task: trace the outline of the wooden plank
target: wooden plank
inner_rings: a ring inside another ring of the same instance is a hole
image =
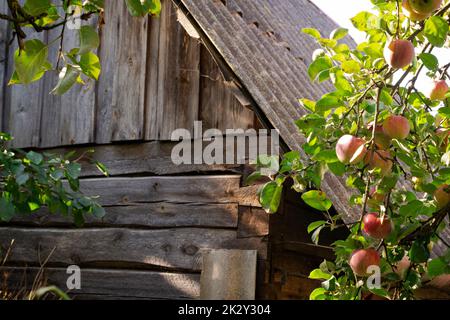
[[[265,236],[269,235],[269,215],[265,211],[260,208],[251,207],[245,206],[239,206],[238,237],[243,238],[259,236]]]
[[[11,145],[14,147],[35,147],[39,146],[40,134],[40,122],[41,116],[42,98],[44,94],[44,82],[42,80],[26,85],[20,85],[8,86],[5,91],[5,99],[4,122],[3,130],[11,134],[14,138]],[[9,57],[6,77],[5,81],[9,81],[13,73],[14,67],[14,63],[13,59],[14,53],[17,48],[17,40],[9,49]],[[33,33],[28,40],[33,39],[38,39],[46,43],[46,35],[43,33]]]
[[[200,296],[199,274],[179,273],[170,273],[150,271],[124,270],[81,269],[81,289],[67,290],[66,282],[69,275],[66,272],[66,268],[45,268],[43,277],[48,285],[55,285],[64,291],[68,293],[70,297],[77,300],[94,298],[99,299],[194,299]],[[30,268],[16,267],[0,267],[0,273],[8,276],[8,287],[13,288],[19,286],[25,274],[28,281],[27,288],[31,288],[33,279],[34,280],[39,269],[34,267]]]
[[[116,3],[108,2],[105,6],[105,23],[101,36],[100,60],[102,61],[103,72],[98,83],[98,106],[96,120],[96,143],[107,143],[111,141],[141,140],[144,135],[144,114],[147,50],[147,33],[148,20],[144,18],[133,18],[128,12],[124,0]]]
[[[98,220],[90,215],[86,215],[86,220],[85,227],[119,227],[160,228],[183,227],[209,227],[236,228],[238,224],[238,204],[177,204],[165,202],[157,202],[159,203],[138,204],[130,206],[109,207],[105,207],[106,213],[105,218]],[[40,212],[27,216],[16,216],[11,223],[15,225],[34,226],[34,227],[73,226],[73,218],[64,216],[48,214],[45,209]]]
[[[191,164],[175,165],[171,159],[172,150],[179,142],[165,142],[155,141],[144,143],[135,144],[103,145],[95,146],[95,148],[89,147],[80,147],[76,148],[77,156],[85,154],[88,151],[94,149],[94,154],[90,153],[79,162],[83,165],[82,176],[101,176],[103,175],[96,167],[93,161],[98,161],[104,164],[108,169],[110,176],[141,173],[149,173],[157,175],[164,175],[197,172],[214,172],[225,171],[236,173],[245,173],[251,170],[247,165],[233,164],[215,164],[211,165],[201,164]],[[75,149],[72,148],[60,148],[54,149],[44,150],[51,153],[63,155]],[[193,142],[186,141],[187,146],[192,149]],[[205,146],[211,142],[204,142]]]
[[[228,175],[224,176],[176,176],[164,177],[104,178],[85,179],[81,181],[81,189],[87,194],[100,196],[100,201],[104,206],[121,205],[128,205],[132,203],[158,202],[165,201],[176,203],[238,203],[242,197],[239,192],[240,176],[234,175]]]
[[[147,88],[147,125],[146,138],[152,140],[170,140],[172,132],[176,129],[183,128],[193,131],[194,121],[198,119],[200,72],[200,45],[197,39],[191,38],[185,31],[177,20],[176,10],[170,1],[164,1],[160,19],[158,55],[153,54],[151,58],[158,58],[157,70],[148,70],[150,78],[149,85],[158,87],[151,87]],[[157,62],[153,61],[150,65],[155,66]],[[151,75],[156,71],[158,75]]]
[[[204,130],[212,128],[216,128],[223,131],[227,129],[248,129],[254,127],[254,113],[249,109],[241,105],[233,94],[233,91],[228,88],[222,75],[219,68],[208,50],[202,45],[201,52],[201,58],[200,103],[200,118],[203,122]]]
[[[64,145],[83,144],[94,142],[95,93],[95,82],[91,79],[86,81],[86,85],[75,84],[68,92],[61,96],[50,94],[51,90],[55,87],[59,80],[58,72],[55,71],[48,74],[45,78],[45,88],[43,99],[41,125],[41,147],[51,147]],[[64,36],[63,49],[67,50],[79,46],[79,41],[78,30],[66,29]],[[49,48],[49,60],[53,62],[57,62],[59,50],[59,40]],[[48,32],[48,42],[51,42],[61,35],[61,28],[52,30]],[[95,26],[97,22],[91,19],[88,25]],[[60,61],[60,67],[64,66],[64,61]]]
[[[8,22],[4,20],[0,20],[0,130],[2,130],[3,122],[4,102],[5,94],[5,90],[7,83],[7,79],[5,79],[6,68],[8,61],[8,50],[7,52],[9,32]],[[0,12],[4,14],[8,14],[8,7],[6,1],[2,1],[0,4]]]
[[[121,265],[149,267],[159,267],[197,271],[201,270],[201,255],[204,250],[217,248],[258,250],[260,258],[266,259],[267,247],[262,238],[236,239],[236,231],[219,229],[180,228],[156,230],[115,229],[29,229],[8,227],[0,229],[0,245],[4,248],[9,247],[11,240],[16,240],[7,261],[12,264],[24,263],[32,265],[37,264],[42,258],[50,255],[49,266],[53,264],[75,264],[81,267],[100,265],[104,267]],[[54,250],[53,255],[49,254]]]

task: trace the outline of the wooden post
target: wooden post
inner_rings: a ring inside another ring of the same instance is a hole
[[[203,264],[200,282],[200,299],[209,300],[254,300],[256,287],[256,274],[257,250],[236,250],[214,249],[203,252]]]

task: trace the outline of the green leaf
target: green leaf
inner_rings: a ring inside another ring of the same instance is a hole
[[[334,30],[333,30],[330,35],[330,38],[335,40],[339,40],[345,37],[348,33],[348,29],[342,28],[338,28]]]
[[[52,94],[57,95],[62,95],[72,88],[72,86],[76,83],[78,78],[80,75],[80,69],[75,66],[69,64],[64,68],[63,68],[59,76],[59,81],[56,86],[51,92]]]
[[[324,272],[320,269],[315,269],[309,274],[308,278],[310,279],[321,280],[328,280],[333,277],[329,274]]]
[[[161,4],[160,0],[126,0],[126,3],[129,11],[132,16],[144,16],[148,14],[159,15],[159,14],[161,10]]]
[[[93,27],[89,26],[82,26],[79,31],[80,45],[80,47],[78,53],[79,55],[83,55],[91,51],[97,49],[100,43],[99,35]]]
[[[344,61],[341,66],[343,71],[346,73],[351,74],[357,73],[359,72],[361,68],[359,63],[353,60],[346,60],[348,61]]]
[[[372,28],[371,27],[373,23],[373,21],[377,18],[374,14],[367,12],[361,12],[351,19],[352,24],[355,28],[361,31],[367,31]]]
[[[13,204],[7,199],[2,197],[1,199],[0,197],[0,220],[5,221],[3,222],[8,222],[11,220],[15,213],[15,208]]]
[[[315,81],[317,77],[322,71],[330,69],[332,66],[332,62],[330,58],[326,56],[322,56],[320,57],[319,57],[311,63],[308,69],[308,74],[311,80],[311,81]]]
[[[325,94],[321,99],[316,102],[316,111],[319,113],[323,113],[331,109],[336,108],[342,106],[342,102],[339,96],[335,95],[337,94],[333,92],[331,93]]]
[[[95,217],[100,219],[104,217],[106,213],[104,208],[99,206],[94,206],[93,209],[93,214]]]
[[[24,11],[30,15],[35,17],[47,12],[51,7],[51,1],[49,0],[26,0],[24,5],[23,7]]]
[[[321,220],[320,221],[316,221],[311,223],[312,224],[309,224],[307,228],[307,232],[310,233],[316,229],[321,226],[326,225],[327,221]]]
[[[110,175],[109,174],[107,167],[102,163],[98,161],[95,161],[95,164],[97,168],[100,172],[106,176]]]
[[[256,172],[252,172],[245,180],[245,185],[250,185],[256,181],[263,177],[263,176],[260,171],[254,171]]]
[[[20,186],[26,183],[29,179],[29,174],[25,173],[21,173],[23,174],[18,175],[15,180],[18,185]]]
[[[44,159],[42,154],[34,152],[35,151],[31,151],[26,154],[26,158],[32,162],[32,163],[36,165],[40,165],[43,161],[43,159]]]
[[[101,72],[101,68],[100,61],[97,55],[92,52],[88,52],[88,53],[81,55],[79,64],[83,73],[87,76],[93,79],[98,80]]]
[[[312,300],[325,300],[326,296],[325,297],[326,290],[323,288],[317,288],[311,292],[309,299]]]
[[[445,43],[449,29],[449,25],[445,19],[439,16],[432,16],[426,21],[424,31],[423,31],[425,36],[431,44],[437,47],[442,47]]]
[[[73,179],[78,179],[79,176],[81,172],[81,165],[77,163],[70,163],[67,167],[67,174]]]
[[[32,82],[36,78],[37,74],[41,72],[47,61],[48,53],[48,48],[41,40],[33,39],[25,42],[24,46],[24,50],[21,51],[17,49],[14,56],[15,68],[16,73],[17,71],[17,77],[20,82],[24,84],[28,84]]]
[[[409,257],[411,262],[418,263],[422,263],[427,261],[430,257],[430,252],[427,246],[425,241],[422,239],[417,239],[419,240],[414,241],[409,252]]]
[[[313,112],[315,111],[315,102],[311,100],[307,99],[299,99],[301,106]]]
[[[43,77],[46,72],[52,69],[52,66],[47,60],[42,66],[40,71],[36,73],[36,74],[32,80],[31,82],[34,82],[39,80]],[[21,80],[20,80],[16,70],[14,71],[12,76],[8,84],[9,85],[22,84]]]
[[[303,194],[301,197],[306,204],[315,209],[321,211],[326,211],[330,209],[333,203],[329,200],[324,192],[317,190],[312,190]]]
[[[441,257],[432,260],[428,262],[428,275],[433,278],[434,277],[444,274],[450,274],[450,267],[448,263]]]
[[[422,61],[426,68],[427,68],[432,71],[436,71],[437,70],[439,66],[439,62],[436,56],[430,53],[422,53],[418,55],[418,58]]]
[[[277,212],[280,203],[282,191],[283,187],[272,180],[263,186],[260,192],[259,199],[262,206],[264,210],[268,213],[273,213]]]
[[[314,38],[318,40],[322,38],[320,33],[317,29],[311,28],[303,28],[301,31],[304,33],[309,35]]]

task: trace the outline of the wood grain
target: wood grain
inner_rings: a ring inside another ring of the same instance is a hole
[[[128,12],[124,0],[113,4],[110,2],[105,4],[105,23],[101,35],[100,59],[102,62],[103,72],[99,80],[97,96],[98,104],[96,119],[96,143],[108,143],[112,141],[118,141],[139,140],[143,138],[144,124],[144,106],[146,74],[147,48],[147,33],[148,19],[133,18]]]
[[[234,228],[238,226],[238,204],[207,204],[185,203],[181,204],[165,202],[157,202],[159,203],[138,204],[127,206],[105,207],[106,213],[105,217],[99,220],[91,215],[85,215],[86,222],[84,227],[99,227],[103,228],[114,227],[153,228],[192,227],[211,227]],[[15,225],[20,225],[38,227],[63,227],[74,226],[72,218],[56,214],[48,214],[47,210],[43,209],[39,212],[28,216],[16,216],[11,223]]]
[[[185,228],[155,230],[115,229],[98,229],[94,228],[84,229],[30,229],[8,227],[0,229],[0,245],[4,248],[8,247],[12,239],[16,240],[7,262],[14,264],[21,263],[36,264],[55,250],[49,259],[49,264],[75,264],[81,266],[100,264],[104,267],[113,266],[119,263],[136,266],[159,267],[197,271],[201,270],[201,255],[203,250],[213,248],[236,249],[258,249],[261,257],[266,258],[265,245],[261,238],[245,239],[246,240],[236,239],[236,231],[219,229]]]
[[[59,288],[68,293],[70,297],[76,300],[83,299],[174,299],[194,299],[199,297],[200,291],[199,279],[201,275],[193,273],[171,273],[151,271],[100,269],[93,269],[85,268],[81,269],[81,289],[68,290],[66,283],[69,276],[66,272],[66,268],[45,268],[43,278],[47,280],[47,285],[55,285]],[[19,282],[20,284],[25,274],[28,281],[28,288],[30,288],[35,277],[39,269],[34,267],[29,268],[17,267],[0,267],[0,272],[4,275],[8,275],[8,284],[12,290]]]
[[[94,142],[95,93],[95,82],[92,80],[86,80],[86,85],[75,84],[70,90],[63,95],[54,95],[50,93],[57,84],[59,80],[58,72],[54,71],[48,74],[45,78],[42,112],[40,138],[40,147],[51,147],[64,145],[85,144]],[[66,29],[64,34],[63,49],[68,50],[79,46],[79,34],[78,30]],[[58,59],[59,47],[59,41],[49,48],[49,60],[55,63]],[[48,31],[48,41],[51,42],[61,34],[60,28]],[[88,24],[94,27],[96,25],[96,21],[91,19]],[[60,61],[60,67],[64,66],[64,61]]]

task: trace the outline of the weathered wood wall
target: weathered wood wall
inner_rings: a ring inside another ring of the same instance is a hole
[[[14,147],[39,147],[43,148],[94,143],[103,144],[126,141],[170,140],[172,131],[178,128],[191,129],[195,120],[204,120],[204,128],[249,128],[254,126],[255,118],[254,113],[241,105],[226,85],[216,64],[200,41],[189,36],[178,22],[176,9],[170,0],[164,0],[161,18],[133,18],[128,14],[124,1],[106,2],[104,24],[101,28],[101,46],[98,50],[103,69],[99,82],[90,82],[84,87],[77,84],[66,95],[59,97],[48,94],[58,81],[56,72],[50,73],[42,80],[27,86],[6,86],[13,70],[13,54],[17,46],[15,42],[8,46],[11,31],[6,23],[0,21],[0,59],[4,54],[6,60],[0,63],[0,83],[2,87],[0,94],[0,130],[6,131],[15,136]],[[67,49],[77,44],[77,30],[66,30],[64,45]],[[43,41],[49,43],[59,35],[59,29],[36,35]],[[50,47],[50,61],[55,61],[59,42]],[[0,6],[1,12],[6,12],[4,0]],[[92,25],[98,22],[90,21]]]
[[[19,283],[24,271],[28,270],[28,280],[33,279],[33,274],[44,260],[48,257],[45,274],[50,284],[56,284],[64,290],[67,277],[65,266],[74,264],[80,266],[82,271],[82,289],[69,292],[76,298],[108,299],[112,298],[165,299],[190,299],[199,297],[199,279],[202,252],[210,248],[258,249],[259,269],[259,289],[264,280],[267,257],[268,215],[257,206],[256,187],[241,187],[241,176],[245,170],[241,167],[216,167],[209,171],[204,165],[175,167],[164,160],[164,152],[146,152],[152,149],[167,150],[172,143],[154,143],[130,145],[126,147],[109,145],[101,147],[95,157],[99,160],[109,163],[113,177],[105,178],[88,166],[81,183],[82,188],[87,194],[100,196],[100,201],[107,211],[102,221],[89,216],[83,228],[75,228],[69,218],[57,215],[49,215],[44,211],[26,217],[18,216],[12,223],[0,225],[0,246],[7,249],[11,240],[15,240],[6,266],[0,271],[11,272],[11,282]],[[148,175],[163,172],[164,176]],[[51,152],[65,152],[64,148]],[[199,168],[203,174],[198,175]]]

